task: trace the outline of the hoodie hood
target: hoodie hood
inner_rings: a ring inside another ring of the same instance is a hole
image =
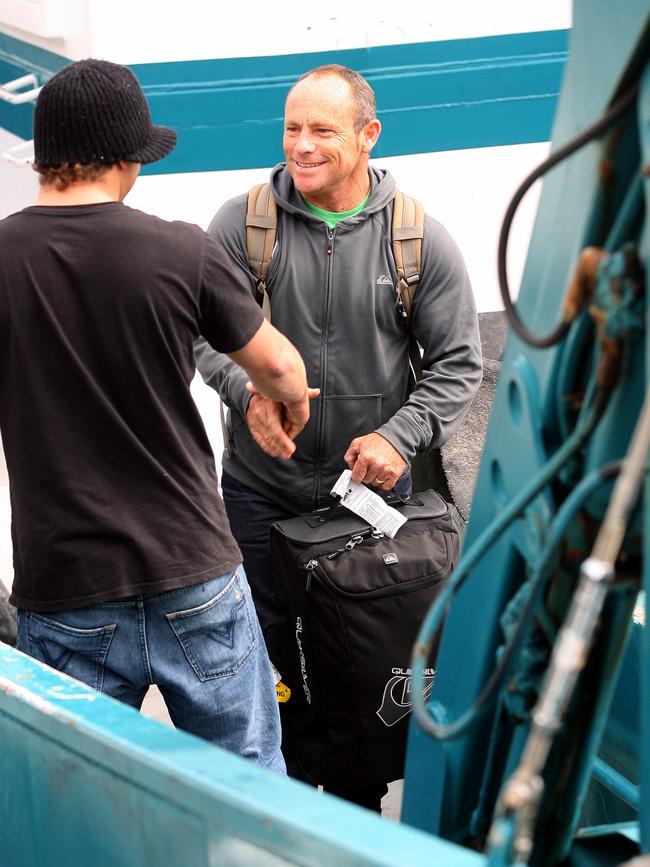
[[[276,202],[278,206],[289,213],[298,214],[313,220],[319,220],[308,209],[302,196],[296,189],[285,163],[280,163],[273,168],[270,180]],[[363,210],[362,215],[369,215],[381,211],[394,198],[395,182],[389,171],[369,166],[369,172],[371,184],[370,196]]]

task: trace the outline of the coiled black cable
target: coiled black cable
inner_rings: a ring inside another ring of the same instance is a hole
[[[528,592],[516,623],[495,667],[477,697],[468,708],[453,721],[447,719],[446,709],[436,704],[430,707],[431,713],[414,701],[413,706],[417,721],[427,734],[439,741],[451,741],[462,736],[477,724],[483,712],[489,708],[491,701],[498,696],[497,690],[503,681],[513,656],[517,652],[524,633],[528,629],[553,566],[553,560],[569,525],[577,513],[602,485],[619,474],[622,464],[621,460],[612,462],[593,470],[575,487],[558,512],[550,528],[546,548],[528,585]],[[412,662],[412,672],[416,671]]]
[[[512,329],[522,341],[535,348],[548,348],[561,340],[569,329],[571,322],[562,320],[549,335],[540,337],[529,331],[520,318],[511,298],[507,275],[506,261],[509,234],[515,213],[525,194],[534,183],[552,168],[614,125],[633,102],[638,92],[639,86],[637,82],[595,123],[559,149],[529,174],[516,191],[507,208],[501,228],[498,246],[498,275],[500,291],[506,314]]]

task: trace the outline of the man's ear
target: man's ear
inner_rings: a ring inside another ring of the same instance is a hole
[[[363,128],[363,148],[364,152],[370,153],[376,143],[381,131],[381,122],[377,119],[373,119]]]

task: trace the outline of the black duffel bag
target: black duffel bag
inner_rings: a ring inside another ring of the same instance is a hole
[[[459,538],[450,505],[432,490],[416,494],[407,503],[391,503],[408,518],[393,539],[379,533],[343,506],[277,522],[271,528],[271,553],[276,592],[285,600],[288,614],[281,675],[292,694],[282,709],[282,723],[292,747],[292,757],[311,781],[329,787],[343,784],[350,789],[396,780],[402,777],[410,706],[410,656],[418,628],[446,578],[458,562]],[[429,690],[434,668],[425,671]]]

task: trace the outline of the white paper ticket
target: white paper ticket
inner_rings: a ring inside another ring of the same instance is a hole
[[[351,471],[347,469],[342,472],[330,493],[341,496],[341,503],[353,512],[392,539],[398,530],[407,519],[400,512],[386,504],[382,498],[364,485],[351,481]]]

